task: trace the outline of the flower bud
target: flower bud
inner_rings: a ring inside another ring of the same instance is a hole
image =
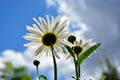
[[[72,35],[71,34],[68,38],[68,41],[72,43],[73,45],[74,43],[74,42],[76,39],[76,37]]]
[[[40,63],[38,60],[37,60],[34,60],[33,63],[37,68]]]

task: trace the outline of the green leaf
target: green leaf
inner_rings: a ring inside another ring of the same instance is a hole
[[[7,70],[10,70],[14,68],[11,62],[5,62],[5,66],[7,67]]]
[[[1,78],[7,78],[7,76],[5,75],[1,75]]]
[[[76,78],[73,74],[72,77],[72,78],[76,80]]]
[[[99,79],[101,80],[105,80],[106,76],[107,75],[103,76]]]
[[[97,49],[100,45],[102,43],[97,43],[99,44],[96,44],[91,47],[83,53],[82,54],[82,55],[78,57],[77,62],[77,66],[78,66],[91,54],[92,54],[93,51]]]
[[[24,72],[26,71],[26,68],[24,67],[17,67],[19,68],[14,68],[14,71],[15,73]]]
[[[47,80],[47,77],[45,75],[41,75],[39,76],[41,80],[42,77],[44,80]]]
[[[67,50],[70,54],[70,55],[74,57],[74,53],[70,47],[66,45],[65,46]]]

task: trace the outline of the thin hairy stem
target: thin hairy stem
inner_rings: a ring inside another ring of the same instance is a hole
[[[80,66],[78,66],[79,78],[81,75],[81,73]]]
[[[80,66],[78,66],[78,73],[80,79],[81,73]],[[77,60],[79,56],[80,55],[77,55]]]
[[[37,73],[39,80],[40,80],[40,76],[38,66],[37,67],[36,65]]]
[[[57,65],[54,53],[54,49],[52,45],[51,48],[52,54],[54,66],[54,80],[57,80]]]
[[[72,58],[74,58],[74,62],[76,75],[76,80],[79,80],[79,76],[78,69],[76,62],[75,56]]]

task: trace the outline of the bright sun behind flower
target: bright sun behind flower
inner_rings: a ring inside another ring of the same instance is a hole
[[[36,50],[34,52],[35,56],[42,54],[44,51],[47,55],[50,50],[52,45],[55,50],[60,50],[63,45],[67,43],[63,40],[68,37],[68,33],[66,28],[67,22],[67,20],[66,20],[62,22],[61,23],[61,18],[59,15],[55,20],[53,16],[50,22],[50,18],[47,16],[46,15],[47,21],[47,23],[43,18],[39,17],[39,20],[38,20],[34,18],[32,19],[38,24],[33,24],[32,26],[34,27],[28,26],[26,26],[28,31],[32,32],[31,33],[27,33],[24,37],[23,35],[23,38],[30,41],[32,41],[24,45],[29,47],[32,46],[36,46]],[[55,55],[57,56],[56,52]]]

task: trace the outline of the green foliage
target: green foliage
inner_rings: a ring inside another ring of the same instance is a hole
[[[66,48],[68,52],[69,52],[72,57],[74,57],[74,52],[73,51],[69,46],[65,45]]]
[[[91,47],[83,53],[82,54],[82,55],[78,57],[77,62],[77,66],[79,66],[89,55],[93,53],[93,51],[97,49],[100,45],[102,43],[97,43],[99,44],[96,44]]]
[[[111,63],[109,59],[107,59],[105,60],[107,68],[108,71],[103,71],[102,75],[104,76],[105,74],[106,76],[105,80],[120,80],[120,77],[116,67],[115,67],[113,63]]]
[[[45,75],[41,75],[39,76],[41,80],[42,77],[42,79],[47,80],[47,77]]]
[[[26,68],[24,67],[17,67],[19,68],[14,68],[14,72],[16,73],[20,73],[21,71],[24,72],[26,71]]]
[[[10,71],[14,68],[12,64],[13,63],[8,62],[5,62],[6,70],[6,72],[12,72]]]
[[[79,80],[80,74],[80,65],[89,55],[93,53],[93,51],[97,49],[100,45],[102,43],[97,43],[99,44],[96,44],[91,47],[79,56],[77,54],[77,58],[75,55],[75,53],[74,53],[72,48],[66,45],[65,46],[65,47],[72,57],[73,57],[74,61],[75,68],[76,74],[76,78],[73,76],[71,77],[77,80]]]
[[[12,78],[11,80],[31,80],[30,76],[26,73],[24,74],[18,75]]]
[[[76,78],[73,74],[72,77],[72,78],[76,80]]]
[[[2,79],[7,80],[32,80],[32,79],[31,75],[28,74],[26,68],[24,67],[15,67],[12,65],[13,64],[9,62],[5,62],[5,64],[6,68],[3,70],[0,71],[4,73],[3,74],[1,77]]]
[[[105,80],[106,76],[103,76],[99,79],[101,80]]]

